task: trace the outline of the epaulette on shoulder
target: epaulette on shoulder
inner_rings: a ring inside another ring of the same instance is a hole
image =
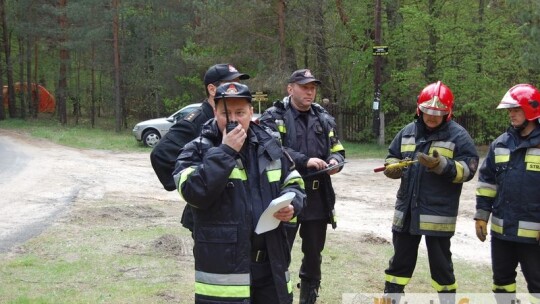
[[[275,102],[274,100],[273,106],[279,109],[285,109],[285,103],[284,105],[283,100],[276,100]]]
[[[317,112],[322,113],[328,113],[326,109],[319,104],[317,103],[312,103],[312,106]]]
[[[200,108],[198,108],[187,115],[182,119],[185,120],[189,122],[193,122],[193,120],[197,117],[202,114],[202,109]]]

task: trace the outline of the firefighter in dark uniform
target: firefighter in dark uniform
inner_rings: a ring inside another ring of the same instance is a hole
[[[200,136],[186,145],[178,156],[174,177],[181,195],[192,208],[194,224],[193,230],[195,267],[195,303],[222,303],[287,304],[292,303],[293,298],[289,272],[290,254],[285,227],[282,223],[288,221],[302,210],[305,202],[304,184],[291,159],[271,132],[252,122],[253,108],[251,103],[252,97],[247,86],[234,82],[223,84],[216,89],[214,119],[205,123]],[[272,200],[290,191],[295,194],[293,201],[272,215],[280,221],[278,228],[259,234],[254,232],[260,216]]]
[[[396,201],[392,228],[394,253],[385,272],[385,294],[399,302],[399,298],[412,276],[416,265],[419,244],[423,234],[425,238],[431,275],[431,285],[438,292],[441,303],[453,303],[457,287],[451,256],[451,238],[454,234],[463,183],[472,180],[477,169],[479,157],[474,143],[467,131],[451,119],[454,100],[451,90],[439,81],[427,86],[422,90],[417,100],[417,119],[400,130],[390,144],[384,174],[391,179],[401,179]],[[404,168],[388,165],[405,160],[419,161]]]
[[[203,101],[201,106],[173,125],[168,132],[153,149],[150,155],[151,164],[159,180],[167,191],[174,191],[176,187],[172,174],[174,170],[177,157],[181,148],[187,143],[199,135],[203,124],[214,116],[213,112],[215,91],[222,82],[235,81],[249,79],[249,75],[238,72],[236,68],[230,64],[216,64],[208,69],[204,76],[204,82],[207,98]],[[192,226],[191,211],[189,205],[186,205],[182,219],[182,225],[192,231]]]
[[[508,110],[511,126],[491,144],[487,155],[479,171],[479,180],[476,193],[476,233],[481,242],[485,241],[487,233],[487,223],[491,214],[491,252],[493,276],[493,290],[498,304],[516,303],[516,267],[520,264],[530,295],[530,303],[540,304],[540,196],[537,191],[540,184],[540,127],[538,119],[540,118],[540,92],[534,86],[527,84],[518,84],[510,89],[503,97],[497,108]]]
[[[307,68],[293,72],[288,82],[287,90],[289,95],[281,101],[275,102],[273,106],[265,111],[259,120],[260,124],[271,128],[281,139],[282,143],[292,157],[301,176],[311,176],[304,178],[306,186],[307,205],[303,212],[299,215],[296,222],[289,223],[289,241],[291,248],[298,230],[302,241],[302,251],[304,255],[299,273],[300,281],[300,303],[315,303],[320,286],[322,257],[321,253],[324,248],[326,238],[327,226],[330,222],[335,229],[336,225],[334,208],[335,202],[335,195],[330,176],[340,171],[343,166],[318,174],[313,173],[334,165],[343,164],[345,159],[345,151],[337,136],[335,119],[321,106],[313,102],[320,82],[311,73]]]

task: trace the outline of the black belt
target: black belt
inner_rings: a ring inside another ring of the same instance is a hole
[[[318,190],[320,187],[320,183],[318,179],[312,179],[314,180],[310,180],[306,181],[306,190]]]
[[[268,259],[268,255],[266,250],[256,250],[251,253],[251,258],[252,262],[259,262],[257,263],[266,262]]]

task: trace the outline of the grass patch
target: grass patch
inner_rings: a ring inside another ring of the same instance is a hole
[[[193,260],[190,254],[192,244],[189,232],[178,225],[161,225],[157,223],[165,218],[164,213],[149,220],[129,211],[138,206],[129,205],[114,201],[92,202],[91,206],[76,210],[68,218],[64,218],[60,224],[54,225],[43,234],[18,247],[15,252],[0,255],[0,303],[187,303],[192,298],[193,274]],[[115,210],[113,217],[110,210]]]
[[[114,126],[111,118],[96,118],[96,128],[91,128],[89,122],[83,120],[77,125],[70,123],[63,127],[56,119],[48,118],[40,118],[38,119],[12,119],[0,120],[0,128],[25,133],[37,138],[47,139],[55,143],[75,148],[94,149],[100,149],[116,151],[133,152],[141,152],[150,151],[150,148],[144,146],[140,143],[136,141],[132,134],[131,128],[125,129],[118,133],[114,131]],[[350,142],[343,142],[346,152],[347,158],[385,158],[387,153],[387,147],[379,146],[375,144],[362,144]]]
[[[63,127],[57,120],[50,118],[40,118],[38,119],[29,119],[25,120],[19,119],[12,119],[0,120],[0,128],[25,133],[37,138],[46,139],[58,144],[76,148],[91,149],[100,149],[117,151],[138,152],[149,150],[134,139],[131,128],[123,129],[118,133],[114,131],[114,127],[111,123],[111,119],[103,118],[96,119],[96,127],[92,128],[89,123],[83,121],[77,125],[70,123]]]

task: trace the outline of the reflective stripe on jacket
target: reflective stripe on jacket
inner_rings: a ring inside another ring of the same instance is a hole
[[[416,161],[418,152],[432,155],[435,148],[441,157],[446,159],[445,165],[438,174],[417,163],[403,169],[400,186],[398,191],[393,222],[393,230],[400,232],[407,228],[411,234],[437,236],[450,236],[454,234],[459,205],[459,201],[463,183],[472,179],[476,173],[479,158],[473,141],[467,131],[457,123],[452,120],[445,123],[437,130],[429,134],[423,131],[423,125],[419,121],[408,124],[395,137],[389,147],[389,154],[385,162],[390,162],[407,158]],[[406,217],[410,212],[410,222],[406,228]]]
[[[238,154],[228,146],[221,144],[221,135],[218,131],[215,119],[204,125],[200,137],[193,140],[185,146],[178,158],[174,177],[181,195],[192,207],[194,220],[194,250],[196,277],[195,299],[220,302],[237,303],[250,298],[251,237],[254,232],[254,225],[271,200],[287,192],[293,192],[297,195],[293,201],[295,213],[300,212],[304,205],[305,195],[303,188],[303,181],[290,160],[285,155],[278,141],[256,124],[251,123],[246,144],[254,147],[259,159],[254,159],[247,153],[248,160],[242,161]],[[278,228],[265,233],[267,251],[280,303],[288,303],[292,296],[292,288],[288,271],[290,260],[290,252],[282,224]],[[246,166],[256,165],[260,173],[255,176],[250,176]]]
[[[527,138],[522,140],[515,130],[511,127],[491,144],[488,154],[479,171],[479,180],[476,191],[476,206],[477,210],[475,218],[487,221],[492,213],[491,232],[494,237],[505,240],[526,243],[535,243],[540,229],[540,196],[537,190],[540,185],[540,126],[537,126]]]

